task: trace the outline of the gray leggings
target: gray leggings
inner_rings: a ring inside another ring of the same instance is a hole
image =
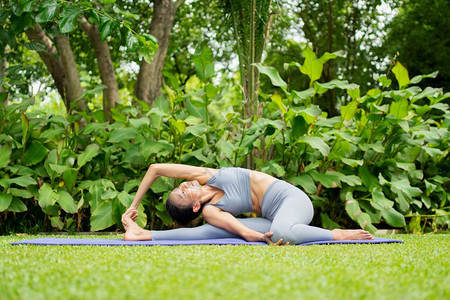
[[[308,196],[299,189],[283,181],[279,180],[271,184],[265,193],[263,198],[261,207],[263,218],[255,218],[237,219],[247,227],[260,233],[273,232],[273,236],[271,239],[275,242],[282,238],[284,243],[296,244],[305,242],[325,240],[332,240],[333,238],[330,230],[307,225],[311,222],[313,215],[313,209],[312,204]],[[240,237],[223,229],[207,224],[193,228],[182,228],[170,230],[158,231],[151,231],[152,240],[187,240],[228,238]]]

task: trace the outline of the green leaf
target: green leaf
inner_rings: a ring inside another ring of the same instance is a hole
[[[308,129],[308,125],[304,118],[301,116],[297,116],[292,119],[291,118],[292,130],[292,134],[294,138],[298,138],[306,134]]]
[[[135,35],[130,32],[132,31],[127,31],[125,36],[125,40],[127,49],[126,52],[134,52],[138,49],[139,45],[138,39],[137,39]]]
[[[27,190],[12,188],[10,188],[10,193],[14,196],[22,198],[32,198],[33,196],[34,195]]]
[[[384,209],[381,211],[384,219],[390,226],[397,227],[401,227],[406,226],[405,220],[404,216],[393,208],[392,207],[388,209]]]
[[[90,219],[91,231],[97,231],[105,229],[115,224],[112,213],[112,201],[110,200],[106,200],[108,201],[103,201],[95,210],[92,214],[92,215]]]
[[[372,199],[373,201],[371,203],[373,207],[377,209],[382,211],[385,210],[392,208],[394,204],[394,202],[386,198],[385,197],[381,189],[382,188],[376,187],[372,192]]]
[[[337,228],[341,228],[341,226],[332,220],[331,220],[327,214],[323,213],[321,213],[320,216],[322,227],[328,229],[332,230]]]
[[[96,144],[92,144],[87,146],[84,152],[79,155],[77,159],[78,169],[85,165],[87,162],[91,161],[94,157],[98,155],[100,147]]]
[[[48,183],[44,183],[39,190],[39,204],[43,209],[47,208],[47,207],[55,204],[58,199],[58,195],[56,194]]]
[[[345,57],[347,53],[343,50],[342,50],[331,53],[327,52],[325,52],[319,59],[319,61],[324,64],[328,61],[328,60],[337,58],[338,57]]]
[[[44,23],[48,22],[53,21],[56,16],[56,15],[58,8],[58,3],[54,0],[50,0],[43,2],[39,7],[39,11],[35,18],[36,22],[40,23]]]
[[[69,191],[73,191],[72,190],[75,185],[76,181],[76,177],[77,173],[75,169],[74,168],[70,168],[63,172],[62,177],[64,181],[65,185]]]
[[[117,26],[116,22],[112,20],[108,19],[107,20],[100,24],[99,28],[101,40],[103,42],[105,41],[107,37],[111,35],[111,34]]]
[[[283,177],[285,174],[286,173],[283,167],[273,160],[269,161],[264,162],[263,167],[262,165],[261,171],[267,174],[273,174],[278,177]]]
[[[360,166],[362,166],[364,162],[361,158],[361,160],[357,160],[345,158],[341,158],[342,162],[346,163],[345,164],[350,166],[354,168],[359,165]]]
[[[166,156],[170,154],[174,151],[174,145],[168,143],[164,141],[146,141],[146,142],[142,144],[141,149],[143,155],[145,159],[147,159],[151,156],[154,155]]]
[[[27,187],[30,185],[34,185],[38,183],[31,177],[29,176],[19,176],[21,177],[17,177],[9,179],[9,182],[12,183],[16,184],[23,187]]]
[[[40,143],[36,141],[33,141],[31,145],[25,152],[23,160],[25,165],[28,166],[34,165],[40,163],[45,157],[49,151],[49,150]]]
[[[328,156],[330,152],[330,148],[321,138],[314,136],[305,136],[298,140],[301,142],[304,142],[309,144],[312,148],[319,150],[323,156]]]
[[[50,162],[49,166],[52,170],[60,174],[61,174],[67,170],[68,168],[68,166],[64,165],[51,164]]]
[[[393,73],[394,73],[399,85],[400,90],[401,89],[410,83],[409,75],[407,70],[400,62],[396,62],[396,63],[392,69]]]
[[[164,193],[168,191],[172,190],[173,186],[168,180],[161,177],[159,177],[152,185],[150,188],[153,192],[159,194]]]
[[[298,92],[294,90],[294,91],[291,92],[297,97],[303,100],[307,99],[311,97],[315,94],[315,92],[314,88],[309,88],[309,89],[302,91]],[[294,101],[295,103],[295,99],[294,97]]]
[[[120,203],[121,203],[128,209],[131,205],[134,199],[134,196],[131,195],[124,191],[120,192],[117,197],[119,199]]]
[[[130,140],[135,138],[138,132],[135,128],[131,128],[130,127],[126,128],[120,128],[114,129],[108,141],[111,143],[119,143],[125,140]]]
[[[44,44],[33,42],[28,42],[30,43],[25,43],[24,45],[27,49],[39,52],[45,51],[47,48]]]
[[[27,117],[24,112],[21,112],[21,118],[22,136],[22,145],[25,149],[27,141],[28,137],[29,121]]]
[[[341,118],[344,120],[350,120],[355,116],[357,109],[358,104],[357,101],[351,101],[351,102],[346,105],[347,106],[342,106],[340,107],[341,113]]]
[[[354,175],[346,175],[340,172],[328,171],[327,174],[334,175],[336,175],[339,179],[341,181],[346,183],[351,186],[358,186],[362,184],[362,183],[359,177]]]
[[[320,183],[324,186],[328,188],[332,188],[341,187],[340,183],[339,178],[337,175],[333,174],[330,172],[323,174],[314,170],[310,172],[311,175],[315,181]]]
[[[402,179],[400,180],[393,181],[392,180],[391,185],[392,190],[398,194],[400,193],[404,194],[407,198],[412,199],[410,198],[415,197],[421,195],[422,193],[421,189],[416,187],[412,187],[409,182],[408,179]]]
[[[359,176],[361,179],[363,184],[367,187],[370,192],[372,192],[374,188],[379,187],[379,182],[377,178],[373,175],[370,172],[367,166],[361,166],[358,170]]]
[[[7,144],[0,147],[0,168],[5,168],[3,167],[7,166],[10,161],[11,149],[9,145],[10,144]]]
[[[317,192],[317,188],[311,176],[307,174],[305,174],[291,178],[291,180],[290,180],[294,186],[301,186],[306,193],[310,194],[314,194]]]
[[[1,193],[0,196],[0,212],[4,211],[9,207],[11,203],[13,198],[11,194]]]
[[[76,213],[77,211],[77,207],[71,195],[65,191],[63,190],[61,190],[57,192],[57,201],[60,205],[63,210],[68,213]]]
[[[392,80],[389,79],[384,75],[380,77],[379,76],[378,80],[382,85],[384,87],[389,87],[391,85],[392,81]]]
[[[102,200],[112,199],[116,198],[116,197],[118,194],[118,192],[114,190],[108,189],[106,189],[106,190],[102,192],[101,197]]]
[[[60,19],[59,24],[60,32],[64,34],[64,33],[68,33],[76,29],[77,27],[77,19],[82,10],[77,6],[76,6],[69,5],[64,7],[59,15]]]
[[[402,98],[400,101],[396,102],[392,102],[390,108],[389,114],[394,116],[397,119],[402,119],[408,115],[408,102],[406,98]]]
[[[212,50],[208,47],[207,42],[207,40],[203,40],[196,48],[193,57],[193,62],[202,66],[203,67],[213,62],[213,54]]]
[[[256,63],[253,65],[255,65],[260,73],[265,75],[269,77],[273,85],[281,87],[285,89],[287,88],[287,84],[286,83],[280,76],[278,72],[275,68],[261,65],[260,63]]]
[[[302,53],[305,57],[305,61],[303,65],[300,67],[300,71],[304,74],[305,74],[309,77],[311,82],[310,86],[312,86],[312,83],[321,77],[322,72],[323,68],[323,65],[321,61],[317,59],[316,55],[311,49],[308,45],[303,49]]]
[[[37,0],[19,0],[19,4],[20,6],[21,12],[31,12],[33,8],[33,6],[36,1]]]
[[[145,45],[140,46],[138,51],[139,55],[140,58],[144,58],[145,61],[150,64],[152,60],[156,53],[157,49],[155,50],[153,46],[151,46],[146,43]]]
[[[18,213],[21,212],[27,211],[27,208],[25,204],[20,199],[13,197],[13,198],[9,207],[8,208],[9,211]]]

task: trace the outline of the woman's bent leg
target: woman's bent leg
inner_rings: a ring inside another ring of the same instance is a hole
[[[153,240],[191,240],[208,239],[231,238],[240,238],[240,236],[231,233],[223,229],[208,224],[200,226],[191,228],[181,228],[169,230],[156,231],[156,230],[151,231],[151,235]],[[237,219],[247,227],[258,232],[263,233],[269,232],[272,222],[264,218],[247,218],[241,219],[239,218]]]
[[[307,225],[311,222],[313,215],[313,210],[312,203],[306,195],[302,193],[295,193],[295,194],[286,198],[283,202],[275,216],[270,231],[273,231],[272,241],[278,241],[280,238],[283,239],[283,243],[289,242],[291,244],[296,244],[306,242],[325,240],[333,240],[333,233],[329,230]]]

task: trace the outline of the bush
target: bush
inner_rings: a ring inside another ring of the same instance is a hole
[[[158,98],[153,106],[137,101],[136,107],[118,105],[112,112],[113,124],[104,123],[102,112],[87,113],[73,111],[68,119],[39,112],[25,113],[32,100],[0,106],[0,185],[3,189],[0,199],[0,215],[3,221],[40,222],[39,229],[52,228],[71,231],[115,229],[121,226],[120,217],[132,201],[143,174],[151,163],[171,162],[212,167],[232,166],[251,167],[284,179],[305,190],[311,197],[317,212],[314,224],[329,228],[358,226],[372,232],[376,230],[374,224],[386,224],[393,227],[403,227],[412,232],[448,227],[450,220],[448,212],[448,160],[450,111],[444,100],[449,97],[439,89],[412,86],[425,78],[437,75],[416,76],[410,80],[406,70],[398,62],[393,70],[400,88],[388,90],[392,82],[385,76],[378,78],[381,87],[361,96],[357,85],[341,80],[319,83],[323,62],[336,57],[335,53],[318,58],[306,47],[304,64],[290,63],[310,78],[310,88],[304,91],[290,91],[275,69],[258,65],[259,71],[270,78],[273,85],[279,88],[279,93],[260,96],[261,114],[249,119],[242,119],[239,107],[229,107],[218,112],[213,106],[221,97],[219,89],[210,82],[210,77],[204,76],[202,87],[189,95],[165,86],[166,94]],[[138,224],[156,229],[171,227],[172,223],[164,208],[164,202],[175,183],[172,179],[159,178],[141,203]],[[346,90],[346,98],[341,99],[340,116],[329,118],[315,103],[316,96],[332,89]],[[15,229],[10,226],[1,226],[1,234]],[[33,212],[24,217],[26,211]]]

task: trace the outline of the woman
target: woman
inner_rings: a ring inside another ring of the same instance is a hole
[[[126,230],[125,240],[209,239],[216,238],[241,237],[248,241],[264,241],[270,244],[296,244],[304,242],[325,240],[374,239],[369,232],[362,230],[329,230],[308,225],[313,218],[313,209],[311,201],[305,193],[288,183],[261,172],[238,168],[223,168],[219,170],[207,168],[176,164],[155,164],[150,166],[139,187],[133,202],[121,219]],[[193,228],[184,228],[162,231],[151,231],[140,228],[135,222],[137,215],[137,208],[142,198],[152,184],[160,176],[187,179],[171,192],[166,203],[166,209],[175,220],[185,223],[193,219],[202,212],[204,217],[208,224]],[[238,219],[233,216],[250,211],[260,214],[263,218]]]

